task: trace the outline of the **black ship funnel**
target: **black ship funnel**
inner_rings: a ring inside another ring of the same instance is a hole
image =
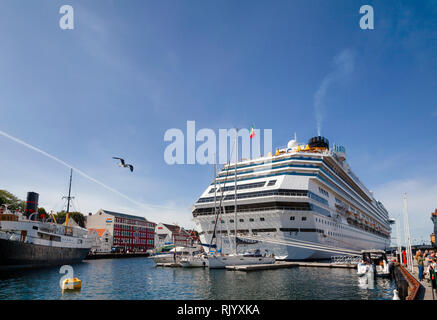
[[[329,149],[329,140],[324,137],[320,136],[316,136],[316,137],[311,138],[308,143],[309,147],[312,148],[324,148]]]
[[[31,213],[37,212],[38,208],[38,206],[39,194],[34,192],[28,192],[27,195],[25,213],[26,217],[28,218],[33,214]],[[36,220],[36,216],[34,219]]]

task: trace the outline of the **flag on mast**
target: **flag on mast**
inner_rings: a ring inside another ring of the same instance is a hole
[[[250,129],[250,138],[252,139],[255,135],[253,124]]]

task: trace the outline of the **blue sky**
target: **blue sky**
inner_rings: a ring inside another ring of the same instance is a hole
[[[167,165],[164,161],[164,132],[171,127],[185,130],[187,120],[196,120],[196,128],[210,128],[218,132],[219,128],[248,127],[253,123],[260,129],[273,128],[273,146],[284,146],[295,132],[302,143],[317,133],[315,96],[327,79],[332,79],[323,92],[322,135],[346,147],[349,162],[357,175],[389,209],[395,219],[402,208],[402,192],[408,193],[412,239],[428,241],[432,231],[430,213],[437,205],[436,125],[437,116],[437,4],[432,1],[273,1],[68,1],[4,1],[0,2],[0,91],[1,121],[0,130],[47,152],[144,205],[140,206],[76,174],[73,187],[77,207],[83,212],[94,212],[101,207],[145,216],[154,221],[175,222],[188,227],[193,226],[190,208],[212,179],[212,165]],[[9,190],[23,199],[29,190],[40,192],[40,205],[53,210],[63,209],[61,197],[67,190],[68,170],[65,166],[0,135],[1,157],[0,188]],[[364,4],[373,5],[375,15],[375,30],[361,30],[359,8]],[[74,7],[75,30],[61,30],[59,8],[66,3]],[[116,167],[112,156],[122,156],[135,165],[134,174]],[[346,53],[347,71],[341,72],[343,64],[337,59]]]

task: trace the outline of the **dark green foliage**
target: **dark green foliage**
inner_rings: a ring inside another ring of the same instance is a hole
[[[25,208],[25,201],[21,200],[11,193],[5,190],[0,190],[0,205],[4,205],[3,204],[7,205],[8,209],[13,212],[19,209],[23,212],[24,212]]]
[[[81,227],[85,228],[85,218],[83,214],[79,212],[71,212],[69,213],[70,219],[72,219]],[[61,211],[56,214],[56,219],[58,224],[61,224],[65,222],[66,213],[65,211]]]

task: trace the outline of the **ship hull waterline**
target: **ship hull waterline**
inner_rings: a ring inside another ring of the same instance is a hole
[[[19,269],[34,268],[72,264],[76,264],[82,262],[89,252],[90,248],[75,248],[48,246],[0,239],[0,270]]]

